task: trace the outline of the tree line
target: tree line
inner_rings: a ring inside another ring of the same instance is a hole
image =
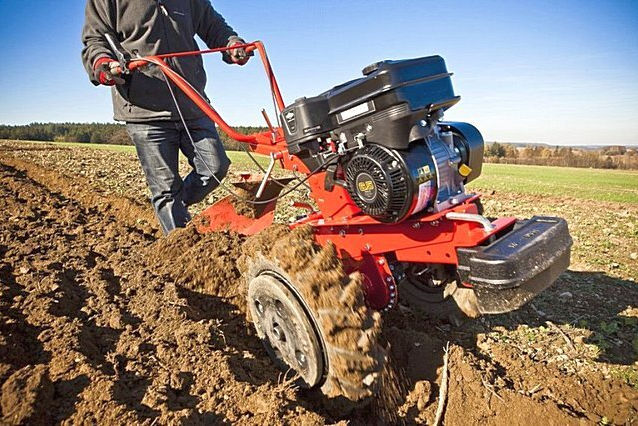
[[[523,147],[505,143],[494,142],[486,144],[485,153],[485,161],[500,163],[602,168],[623,169],[638,169],[638,151],[621,146],[611,146],[596,150],[587,150],[575,147],[570,147],[531,145]],[[127,145],[132,144],[123,124],[110,123],[33,123],[26,125],[0,125],[0,139],[19,140],[51,141]],[[245,145],[233,140],[223,131],[219,130],[220,137],[227,150],[243,150]],[[234,128],[241,133],[247,134],[266,131],[266,127],[246,126],[241,126]]]
[[[65,142],[95,143],[102,144],[115,144],[122,145],[131,144],[130,140],[126,132],[124,125],[112,123],[33,123],[26,125],[0,125],[0,138],[4,139]]]
[[[124,124],[114,123],[32,123],[27,125],[0,125],[0,139],[17,140],[46,141],[125,145],[132,145]],[[224,146],[229,150],[244,150],[243,144],[233,140],[224,132],[218,129]],[[244,126],[234,127],[238,132],[246,134],[266,131],[266,127]]]
[[[511,144],[494,142],[486,144],[484,156],[486,162],[497,163],[573,167],[616,169],[638,169],[638,149],[621,146],[609,146],[595,150],[575,147],[559,146],[552,147],[537,145],[530,145],[522,147]]]

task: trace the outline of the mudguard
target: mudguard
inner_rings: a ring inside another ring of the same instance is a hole
[[[522,306],[553,283],[569,266],[572,242],[566,221],[560,218],[535,216],[528,220],[519,220],[511,231],[499,237],[487,245],[468,248],[457,248],[459,260],[458,272],[464,285],[474,288],[479,308],[482,314],[495,314],[509,312]]]

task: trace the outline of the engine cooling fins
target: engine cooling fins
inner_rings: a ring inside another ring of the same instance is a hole
[[[355,203],[365,213],[383,222],[396,222],[402,219],[407,213],[411,206],[412,195],[409,185],[410,177],[404,163],[403,159],[392,150],[379,145],[369,144],[356,153],[348,163],[345,170],[348,192]]]

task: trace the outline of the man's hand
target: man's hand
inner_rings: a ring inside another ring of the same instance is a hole
[[[230,49],[224,56],[224,61],[228,63],[232,63],[240,65],[245,65],[248,61],[250,57],[254,55],[252,52],[249,53],[248,54],[244,48]],[[227,47],[231,47],[235,45],[242,45],[247,43],[243,39],[237,36],[231,36],[227,44]]]
[[[124,84],[125,80],[121,77],[122,73],[122,68],[121,63],[109,57],[104,57],[97,60],[94,67],[95,78],[103,85],[112,86],[116,84]]]

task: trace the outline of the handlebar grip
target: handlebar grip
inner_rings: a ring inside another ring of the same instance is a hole
[[[129,71],[133,71],[144,66],[148,64],[148,62],[147,61],[139,60],[135,60],[128,63],[128,67]]]

